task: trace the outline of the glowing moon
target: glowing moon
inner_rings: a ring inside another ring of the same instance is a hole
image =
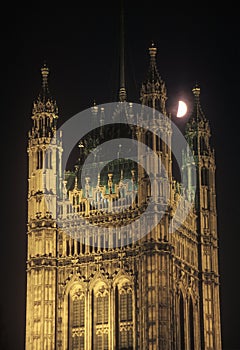
[[[187,110],[187,106],[185,102],[181,101],[178,102],[178,106],[177,117],[180,118],[181,118],[186,114]]]

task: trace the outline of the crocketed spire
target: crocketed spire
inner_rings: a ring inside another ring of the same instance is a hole
[[[44,112],[53,113],[56,115],[58,114],[58,109],[55,101],[50,94],[48,84],[49,69],[45,63],[41,69],[42,81],[42,85],[41,90],[36,100],[34,101],[33,105],[33,109],[32,114],[40,113]]]
[[[146,79],[143,83],[141,88],[140,99],[143,104],[153,108],[155,108],[165,115],[166,115],[166,105],[167,95],[165,83],[161,78],[157,68],[156,58],[157,50],[153,42],[152,45],[149,47],[150,63]]]
[[[194,119],[198,121],[206,119],[202,109],[201,107],[200,98],[200,88],[198,84],[195,84],[195,86],[192,90],[194,97],[194,107],[192,113],[190,117],[190,119]]]

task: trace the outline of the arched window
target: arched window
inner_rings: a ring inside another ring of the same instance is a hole
[[[206,167],[202,167],[201,172],[201,185],[206,186],[210,185],[209,184],[209,171]]]
[[[163,151],[163,144],[162,135],[161,135],[157,137],[157,151]]]
[[[146,134],[146,145],[151,148],[153,147],[153,136],[151,132],[149,131],[147,131]]]
[[[194,314],[192,298],[190,296],[189,303],[189,340],[190,344],[189,345],[189,349],[193,350],[195,349],[194,340]]]
[[[43,120],[41,117],[39,120],[39,129],[42,130],[43,126]]]
[[[43,152],[40,148],[37,152],[37,169],[42,169],[43,165]]]
[[[92,318],[93,324],[93,350],[109,350],[109,292],[103,285],[102,287],[92,294],[93,300],[93,320]]]
[[[81,241],[77,240],[77,253],[79,256],[80,252],[80,242]]]
[[[201,136],[200,139],[200,153],[203,154],[206,150],[207,152],[207,146],[205,137]]]
[[[82,288],[79,288],[69,293],[69,325],[68,330],[69,328],[69,350],[84,350],[85,325],[85,297],[84,292],[80,289]]]
[[[46,169],[51,169],[52,167],[52,152],[49,148],[46,152],[45,159],[45,165]]]
[[[70,244],[69,240],[66,240],[66,256],[69,256],[70,254]]]
[[[131,286],[127,283],[123,285],[118,287],[117,286],[115,291],[116,297],[116,337],[117,349],[122,350],[133,349],[133,294]]]
[[[179,340],[180,345],[180,349],[185,349],[185,318],[184,305],[184,301],[183,297],[182,292],[180,292],[179,305],[179,326],[180,330],[179,332],[180,342]]]

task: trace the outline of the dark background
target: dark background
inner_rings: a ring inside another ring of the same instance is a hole
[[[101,4],[79,2],[78,7],[71,6],[51,8],[48,4],[40,3],[31,8],[20,8],[11,3],[1,12],[1,71],[0,75],[1,95],[1,188],[3,193],[0,245],[1,249],[0,258],[1,267],[0,288],[0,321],[1,349],[24,350],[25,314],[25,285],[27,190],[27,133],[31,126],[31,113],[32,103],[38,94],[41,83],[40,69],[45,60],[51,69],[49,81],[50,89],[59,106],[59,125],[78,112],[93,105],[94,98],[97,104],[116,101],[118,89],[119,9],[118,2],[101,2]],[[161,3],[148,1],[138,5],[131,1],[125,3],[126,61],[126,71],[128,95],[128,101],[138,102],[140,85],[146,74],[148,65],[148,48],[153,40],[158,48],[157,60],[160,74],[166,83],[168,91],[168,107],[175,119],[176,102],[181,98],[187,100],[190,110],[192,105],[192,95],[191,90],[197,81],[201,88],[201,103],[206,116],[210,121],[212,133],[212,140],[216,153],[217,172],[216,172],[218,223],[220,243],[221,304],[223,349],[240,349],[239,328],[240,295],[239,278],[239,245],[240,241],[239,208],[239,101],[239,44],[238,17],[225,8],[216,10],[212,13],[206,8],[176,8],[171,4],[166,8],[161,8]]]

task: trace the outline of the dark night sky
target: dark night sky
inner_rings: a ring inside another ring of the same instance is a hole
[[[115,101],[118,88],[118,15],[115,1],[102,7],[93,3],[85,4],[79,2],[79,8],[70,7],[54,9],[42,4],[34,8],[23,9],[7,6],[2,13],[1,30],[1,97],[2,125],[1,150],[2,158],[1,185],[4,195],[2,202],[2,220],[0,241],[1,253],[0,333],[4,350],[24,350],[25,296],[26,224],[27,159],[27,132],[31,125],[31,112],[32,102],[39,92],[41,80],[40,69],[45,59],[50,69],[50,90],[57,100],[60,112],[60,124],[78,112],[91,106],[94,98],[98,104]],[[148,47],[153,39],[158,49],[158,65],[160,74],[165,81],[168,91],[168,108],[173,111],[177,100],[181,97],[192,103],[191,90],[197,80],[201,88],[201,98],[202,106],[212,128],[212,140],[216,153],[217,171],[216,175],[217,185],[218,226],[220,241],[220,263],[223,345],[225,350],[240,349],[239,329],[240,291],[238,278],[240,233],[239,216],[239,178],[237,169],[239,160],[238,148],[239,138],[239,44],[238,17],[224,11],[220,14],[209,13],[209,9],[175,9],[171,8],[158,10],[159,3],[148,1],[144,6],[139,4],[134,8],[134,2],[125,6],[126,34],[126,72],[129,101],[138,102],[138,94],[140,85],[145,76],[148,65]],[[7,24],[2,25],[5,17]]]

